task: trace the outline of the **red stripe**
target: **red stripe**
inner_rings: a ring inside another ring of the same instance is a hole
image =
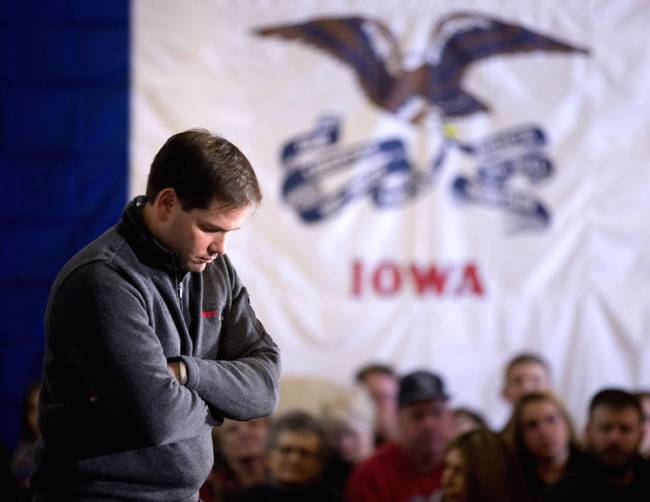
[[[201,312],[201,316],[205,318],[214,318],[219,317],[219,313],[218,310],[206,310],[208,311],[203,311]]]

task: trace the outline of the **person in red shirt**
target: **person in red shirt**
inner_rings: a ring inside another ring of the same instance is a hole
[[[447,404],[449,397],[445,391],[443,380],[436,374],[426,371],[417,371],[408,374],[400,379],[398,397],[398,428],[396,441],[387,443],[381,447],[370,457],[355,468],[345,488],[345,499],[350,502],[380,501],[403,502],[435,500],[439,495],[444,456],[447,445],[453,434],[451,411]]]

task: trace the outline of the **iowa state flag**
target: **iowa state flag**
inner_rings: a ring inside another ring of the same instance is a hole
[[[42,342],[42,315],[49,285],[58,268],[79,248],[117,220],[127,198],[143,192],[151,158],[171,133],[202,126],[235,142],[255,165],[265,196],[264,204],[231,239],[229,253],[251,294],[253,307],[283,350],[285,379],[309,377],[346,385],[358,366],[370,360],[392,363],[401,371],[425,367],[444,374],[456,402],[483,410],[497,427],[507,412],[499,394],[504,362],[517,351],[537,351],[550,360],[556,388],[580,422],[590,395],[603,385],[650,386],[650,262],[648,144],[650,53],[645,31],[650,12],[642,1],[606,2],[553,1],[533,6],[513,1],[459,2],[395,2],[197,1],[137,1],[96,6],[71,1],[56,7],[12,6],[6,22],[2,144],[3,181],[3,399],[16,413],[25,383],[38,375]],[[5,417],[5,428],[15,434],[17,420]]]

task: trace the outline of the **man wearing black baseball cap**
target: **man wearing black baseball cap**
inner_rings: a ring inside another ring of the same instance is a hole
[[[428,499],[440,489],[444,454],[448,442],[452,436],[451,413],[447,404],[449,397],[445,390],[444,382],[441,377],[428,371],[421,370],[410,373],[402,377],[399,382],[398,405],[398,434],[396,442],[386,444],[354,470],[346,487],[345,496],[347,500],[358,502],[383,500],[400,501],[408,501],[415,497],[420,496]]]

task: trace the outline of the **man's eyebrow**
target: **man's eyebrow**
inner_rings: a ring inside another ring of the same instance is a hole
[[[235,227],[230,229],[226,229],[219,226],[213,225],[209,223],[205,222],[199,222],[200,226],[202,226],[206,231],[215,232],[226,232],[239,230],[242,227]]]

